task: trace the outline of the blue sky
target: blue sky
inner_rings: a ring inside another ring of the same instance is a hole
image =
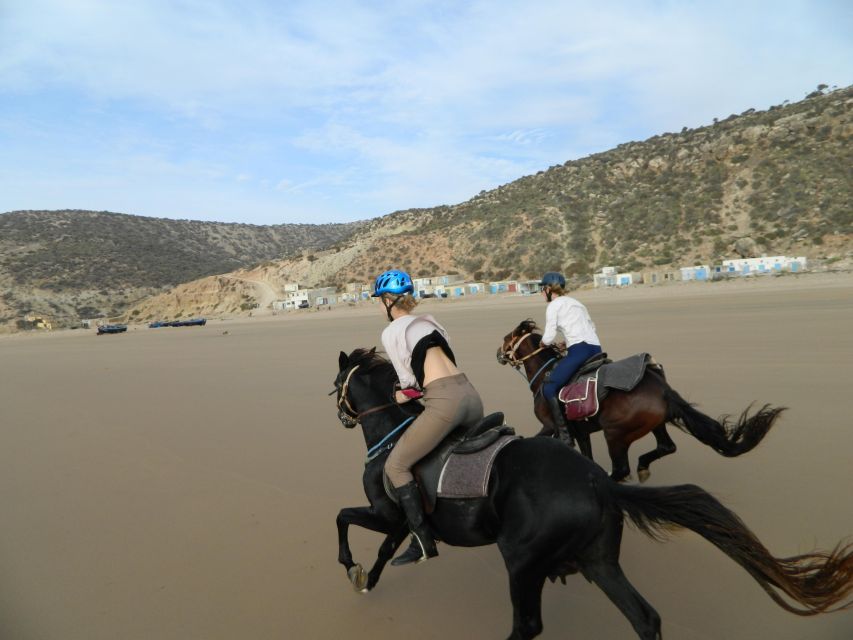
[[[126,2],[89,0],[0,0],[0,210],[73,208],[115,211],[147,216],[271,224],[287,222],[340,222],[379,216],[398,209],[454,203],[549,166],[663,132],[708,124],[713,118],[802,98],[818,84],[850,85],[853,59],[853,2],[762,2],[456,1],[340,2],[183,0]]]

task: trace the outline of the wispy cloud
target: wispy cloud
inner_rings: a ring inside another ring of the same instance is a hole
[[[631,139],[709,122],[711,118],[800,97],[818,83],[849,84],[851,10],[848,3],[767,2],[663,3],[553,1],[505,2],[407,1],[393,4],[199,0],[110,3],[97,0],[31,0],[0,5],[0,146],[0,209],[70,206],[129,209],[150,215],[217,216],[274,223],[294,215],[313,220],[379,215],[396,208],[454,202],[527,173]],[[90,186],[125,176],[126,192],[113,200]],[[170,210],[169,193],[181,211]]]

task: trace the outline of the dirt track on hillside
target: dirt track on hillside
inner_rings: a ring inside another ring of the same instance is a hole
[[[506,574],[497,548],[459,549],[442,546],[440,558],[418,567],[388,568],[374,593],[355,595],[337,561],[335,516],[340,507],[364,505],[360,479],[365,448],[358,432],[341,428],[329,397],[339,350],[376,345],[384,322],[380,311],[370,309],[209,322],[205,328],[132,329],[126,334],[97,337],[79,332],[0,339],[0,637],[16,640],[353,638],[360,639],[504,638],[512,621]],[[715,494],[740,515],[777,557],[830,546],[852,533],[853,369],[853,279],[847,277],[783,282],[582,293],[611,357],[647,350],[663,363],[673,386],[709,414],[738,413],[753,402],[791,407],[764,443],[741,459],[726,459],[674,429],[679,452],[652,465],[651,485],[695,483]],[[853,612],[803,619],[780,610],[744,571],[699,537],[686,532],[661,545],[628,528],[623,545],[622,567],[635,586],[660,614],[668,640],[766,639],[845,639],[852,636]],[[536,433],[526,383],[493,358],[501,337],[526,316],[542,319],[545,307],[539,299],[510,298],[472,303],[428,302],[422,307],[448,326],[460,364],[483,395],[487,410],[503,410],[522,435]],[[545,584],[543,638],[635,638],[626,620],[598,589],[576,575],[566,586]],[[355,559],[370,564],[381,537],[352,529]],[[597,461],[610,468],[600,433],[592,437]],[[631,464],[654,444],[647,438],[631,447]]]

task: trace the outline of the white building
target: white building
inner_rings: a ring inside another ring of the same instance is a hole
[[[695,265],[697,266],[684,267],[680,268],[681,276],[682,281],[706,281],[709,279],[711,271],[709,265]]]
[[[724,260],[718,272],[723,274],[746,275],[776,273],[784,271],[795,272],[805,271],[807,267],[807,257],[767,256],[762,257]]]
[[[612,266],[602,267],[601,272],[593,274],[594,287],[606,287],[617,286],[618,282],[617,277],[617,268]]]

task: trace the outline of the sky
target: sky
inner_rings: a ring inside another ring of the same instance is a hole
[[[91,209],[158,217],[258,224],[343,222],[371,218],[402,209],[454,204],[523,176],[630,141],[711,123],[712,119],[803,98],[819,84],[849,86],[853,69],[853,1],[624,1],[411,1],[139,0],[0,0],[0,210]]]

